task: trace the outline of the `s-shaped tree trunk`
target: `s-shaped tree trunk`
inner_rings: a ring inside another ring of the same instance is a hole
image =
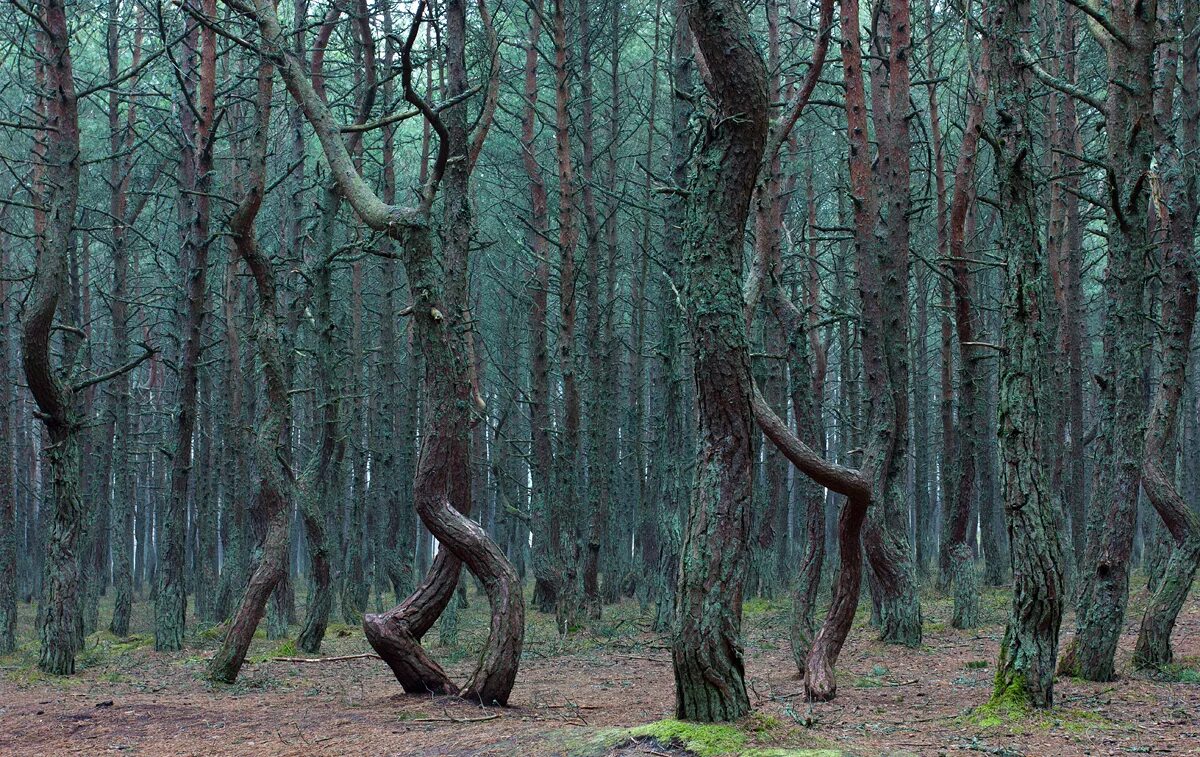
[[[401,57],[401,76],[406,100],[421,112],[439,136],[437,159],[415,209],[384,203],[356,169],[336,121],[287,45],[271,0],[255,0],[254,11],[266,52],[277,65],[292,96],[315,131],[342,195],[366,224],[399,242],[409,282],[415,342],[423,360],[426,398],[425,426],[414,486],[414,505],[423,523],[444,547],[426,579],[405,602],[383,615],[364,618],[366,636],[409,693],[454,693],[484,704],[506,704],[519,666],[524,626],[524,603],[516,571],[479,525],[460,511],[469,509],[469,475],[465,432],[481,402],[475,389],[468,346],[470,334],[465,300],[457,300],[459,284],[446,275],[452,258],[465,269],[466,246],[451,242],[441,249],[434,247],[430,219],[433,199],[451,158],[451,133],[436,112],[413,88],[411,53],[427,6],[419,2]],[[467,685],[459,689],[420,646],[419,640],[437,618],[457,583],[459,561],[464,562],[484,586],[492,609],[490,634]],[[463,56],[462,3],[452,2],[447,8],[449,56]],[[487,130],[490,115],[482,120],[471,145],[455,144],[466,152],[453,155],[469,176]],[[469,229],[443,229],[448,239],[469,238]],[[491,27],[484,5],[479,5],[485,27]],[[495,69],[489,79],[489,90],[496,85]],[[449,215],[460,222],[465,215],[454,211]],[[484,111],[495,104],[490,93]],[[448,207],[460,200],[453,196],[447,198]]]
[[[69,374],[75,338],[68,335],[60,370],[52,364],[53,323],[59,302],[68,289],[68,267],[79,188],[79,130],[68,25],[63,0],[43,0],[41,14],[43,63],[39,63],[39,83],[44,94],[38,105],[45,126],[34,149],[34,191],[38,206],[34,213],[35,274],[21,320],[21,344],[25,377],[48,435],[45,479],[48,483],[50,507],[42,600],[38,615],[38,632],[41,644],[38,666],[46,673],[73,674],[81,621],[79,614],[79,561],[76,557],[86,513],[79,491],[79,419],[76,407],[76,388],[69,383]]]
[[[676,688],[676,713],[680,718],[707,722],[737,719],[748,712],[740,633],[751,497],[753,448],[752,381],[741,294],[744,228],[766,141],[769,116],[766,68],[741,0],[699,0],[688,7],[688,23],[708,72],[706,82],[716,107],[700,141],[686,207],[683,234],[684,305],[691,336],[699,413],[699,448],[677,594],[677,631],[672,650]]]

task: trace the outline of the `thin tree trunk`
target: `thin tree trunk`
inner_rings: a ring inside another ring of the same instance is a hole
[[[173,450],[155,597],[155,649],[162,652],[182,649],[186,615],[187,592],[185,572],[186,532],[189,486],[192,482],[193,444],[197,413],[197,396],[204,321],[209,240],[209,191],[211,186],[215,119],[216,34],[211,28],[197,25],[185,40],[181,79],[188,92],[181,93],[180,124],[184,142],[179,169],[180,198],[178,204],[183,238],[179,260],[185,280],[184,306],[180,315],[179,330],[181,345]],[[216,0],[200,0],[194,10],[209,18],[216,18]]]

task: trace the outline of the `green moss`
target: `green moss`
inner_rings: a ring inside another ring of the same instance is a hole
[[[975,661],[968,661],[965,665],[965,669],[972,670],[984,669],[989,666],[989,662],[985,660],[977,660]]]
[[[684,750],[695,757],[723,757],[728,754],[743,757],[844,757],[840,750],[824,748],[799,748],[784,746],[757,746],[755,742],[764,739],[777,739],[783,735],[784,725],[779,719],[769,715],[756,713],[737,724],[703,724],[669,719],[629,729],[606,729],[582,741],[576,740],[569,753],[581,757],[608,753],[613,748],[636,741],[652,741],[664,747]]]
[[[677,745],[700,757],[714,757],[727,754],[742,754],[747,739],[746,735],[732,725],[715,724],[701,724],[675,720],[665,720],[632,729],[630,733],[631,738],[651,738],[663,744]]]
[[[1023,681],[1017,679],[1002,690],[996,691],[988,702],[964,718],[968,723],[984,729],[1003,727],[1017,731],[1062,729],[1074,733],[1109,728],[1117,725],[1100,714],[1088,710],[1036,709],[1029,706]]]
[[[1194,665],[1190,666],[1184,663],[1173,663],[1159,667],[1153,671],[1153,677],[1158,680],[1168,682],[1192,684],[1200,683],[1200,669]]]

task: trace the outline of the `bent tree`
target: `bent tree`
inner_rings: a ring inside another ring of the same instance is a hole
[[[39,668],[48,673],[64,675],[73,673],[80,637],[78,548],[86,511],[80,496],[79,417],[76,401],[77,387],[70,384],[78,338],[74,330],[65,333],[60,366],[54,366],[52,352],[55,313],[68,288],[68,260],[73,243],[74,222],[79,190],[80,152],[78,117],[68,25],[63,0],[44,0],[40,20],[44,58],[39,64],[40,99],[37,106],[44,123],[34,148],[35,234],[35,268],[29,296],[21,316],[21,347],[25,377],[47,433],[46,461],[51,513],[48,527],[43,598],[38,612]]]
[[[283,358],[283,340],[273,264],[259,246],[255,231],[255,223],[266,189],[266,163],[269,137],[273,68],[265,59],[259,66],[255,119],[249,165],[250,186],[228,222],[236,250],[251,272],[258,297],[253,320],[254,338],[262,365],[267,405],[264,419],[258,424],[255,451],[261,480],[257,494],[260,512],[267,525],[259,557],[223,642],[209,664],[209,678],[229,683],[236,679],[256,629],[264,614],[267,602],[287,573],[288,517],[296,497],[295,477],[287,465],[285,428],[289,405]]]
[[[1029,0],[1007,0],[993,7],[988,26],[996,72],[992,84],[996,109],[993,142],[1001,218],[1000,249],[1007,251],[1004,311],[1000,360],[999,427],[1005,517],[1011,544],[1013,595],[1011,610],[1000,652],[992,701],[1024,707],[1050,707],[1064,592],[1056,503],[1050,491],[1043,458],[1039,411],[1047,378],[1046,355],[1047,274],[1039,232],[1032,129],[1032,74],[1022,57],[1022,45],[1031,23]]]
[[[677,593],[677,630],[672,649],[676,689],[676,713],[681,718],[706,722],[737,719],[748,711],[740,633],[752,483],[753,433],[750,361],[741,294],[744,230],[766,140],[769,119],[766,68],[741,0],[700,0],[687,8],[687,22],[708,73],[705,82],[715,106],[704,127],[689,183],[683,230],[684,307],[692,341],[698,412],[699,445]]]
[[[466,181],[487,130],[479,127],[471,145],[451,144],[451,134],[438,112],[414,89],[412,49],[424,20],[425,2],[418,3],[401,55],[400,75],[406,101],[424,117],[438,137],[437,157],[415,208],[385,203],[359,173],[336,121],[290,49],[271,0],[256,0],[251,12],[258,25],[265,52],[277,67],[290,93],[315,132],[339,190],[365,224],[397,241],[409,283],[414,340],[424,362],[425,428],[412,491],[418,516],[444,547],[427,576],[410,597],[388,613],[363,619],[367,638],[409,693],[453,693],[484,704],[506,704],[515,679],[523,640],[524,604],[518,573],[483,529],[468,517],[470,506],[468,431],[482,402],[475,390],[473,362],[469,358],[470,324],[465,297],[465,278],[456,281],[454,273],[465,277],[470,228],[442,228],[442,244],[434,244],[431,217],[435,197],[451,160],[466,172],[448,184],[447,221],[451,224],[471,224],[470,212],[464,212]],[[444,609],[457,586],[460,564],[464,562],[484,587],[492,609],[489,635],[467,685],[458,688],[420,646],[420,639]],[[446,54],[452,58],[464,56],[463,3],[447,4]]]
[[[1198,206],[1197,156],[1200,151],[1200,8],[1196,3],[1184,2],[1182,11],[1174,10],[1180,40],[1178,105],[1180,112],[1177,128],[1172,129],[1174,106],[1171,87],[1163,86],[1156,126],[1159,138],[1156,153],[1163,189],[1155,209],[1164,227],[1163,292],[1171,294],[1162,302],[1160,319],[1161,371],[1147,429],[1141,479],[1143,489],[1175,542],[1162,578],[1143,614],[1133,657],[1134,666],[1151,670],[1173,662],[1170,635],[1190,588],[1200,559],[1200,519],[1175,486],[1179,408],[1183,397],[1197,310],[1198,278],[1194,244]]]

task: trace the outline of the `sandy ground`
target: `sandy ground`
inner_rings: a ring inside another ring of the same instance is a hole
[[[554,634],[551,620],[532,612],[525,656],[510,708],[486,710],[454,699],[404,695],[384,664],[375,659],[303,664],[274,661],[275,655],[293,655],[286,642],[258,639],[240,681],[232,686],[214,686],[203,679],[205,661],[215,645],[212,632],[197,634],[190,649],[174,655],[154,653],[148,642],[149,606],[138,606],[139,636],[124,642],[103,634],[90,638],[77,676],[60,680],[37,673],[32,642],[0,663],[0,755],[28,755],[129,753],[143,755],[561,755],[575,753],[606,729],[637,726],[672,716],[672,673],[663,637],[651,633],[634,603],[606,608],[605,620],[563,641]],[[948,629],[949,601],[931,596],[925,602],[925,644],[917,650],[883,645],[865,624],[856,625],[838,666],[839,696],[833,703],[805,704],[787,646],[786,603],[754,602],[748,606],[746,664],[755,717],[741,724],[755,747],[840,749],[851,755],[1063,755],[1200,754],[1200,684],[1157,681],[1131,673],[1128,660],[1141,601],[1135,596],[1119,657],[1120,680],[1102,685],[1062,679],[1056,689],[1056,710],[1048,715],[987,727],[969,713],[987,699],[1002,629],[1005,596],[995,591],[984,598],[985,626],[971,632]],[[485,601],[474,597],[455,645],[442,645],[432,631],[428,643],[450,670],[465,676],[473,643],[482,638]],[[1200,659],[1200,602],[1190,599],[1174,635],[1177,658],[1194,671]],[[358,628],[334,625],[321,654],[340,655],[370,651]],[[648,743],[590,750],[592,754],[683,754],[669,744]]]

